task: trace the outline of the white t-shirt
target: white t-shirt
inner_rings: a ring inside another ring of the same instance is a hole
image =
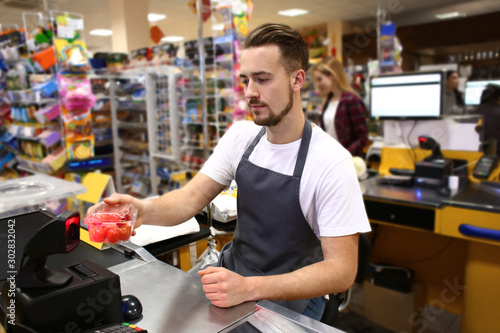
[[[371,230],[365,210],[360,187],[356,175],[352,157],[346,149],[317,126],[314,126],[309,149],[300,184],[300,205],[306,219],[317,236],[343,236]],[[219,142],[210,158],[206,162],[200,172],[224,185],[229,185],[234,178],[239,163],[245,151],[258,133],[261,127],[249,121],[239,121],[232,125]],[[249,162],[264,168],[287,175],[292,175],[295,165],[301,140],[286,144],[271,144],[264,134],[249,157]]]
[[[336,131],[334,122],[337,109],[339,102],[340,101],[330,101],[328,104],[327,108],[324,113],[323,117],[323,121],[325,128],[326,133],[327,133],[332,137],[337,140],[338,140],[337,132]]]

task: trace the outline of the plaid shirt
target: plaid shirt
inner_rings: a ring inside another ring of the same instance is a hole
[[[364,157],[364,153],[363,150],[368,141],[368,131],[366,115],[366,109],[361,99],[353,93],[346,91],[342,92],[335,116],[335,129],[338,137],[338,141],[354,156]],[[323,107],[323,114],[327,107],[329,102],[334,95],[330,93]],[[321,118],[321,127],[325,129],[323,122],[323,115]]]

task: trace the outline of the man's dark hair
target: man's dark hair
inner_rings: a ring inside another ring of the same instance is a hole
[[[459,73],[455,70],[447,70],[445,73],[446,79],[449,79],[451,75],[457,73],[457,74]]]
[[[462,95],[456,87],[453,91],[455,98],[456,104],[459,106],[464,106],[465,104]],[[458,76],[458,72],[455,70],[447,70],[445,73],[446,80],[448,80],[453,74],[457,74]]]
[[[483,91],[480,98],[480,104],[483,104],[491,102],[498,102],[500,99],[500,86],[498,85],[492,84],[488,84]]]
[[[298,69],[302,69],[307,72],[309,64],[309,53],[307,44],[299,33],[287,25],[268,23],[260,26],[252,31],[245,41],[245,49],[247,49],[270,45],[276,45],[280,51],[280,61],[288,74]]]

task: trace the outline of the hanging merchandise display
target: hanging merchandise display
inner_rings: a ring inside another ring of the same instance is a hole
[[[387,23],[381,25],[380,34],[381,34],[380,41],[380,52],[381,56],[380,63],[380,74],[389,73],[398,73],[402,72],[401,67],[401,45],[398,40],[396,36],[396,23]]]
[[[88,75],[92,70],[85,42],[82,38],[83,32],[83,16],[75,13],[52,11],[51,16],[55,28],[54,41],[57,56],[58,80],[61,102],[61,110],[64,122],[66,154],[69,160],[81,160],[90,158],[94,156],[94,136],[91,129],[92,120],[90,110],[94,105],[96,97],[92,94],[91,83]]]
[[[253,4],[251,0],[225,0],[219,2],[217,6],[217,12],[223,16],[224,28],[224,36],[217,37],[217,42],[221,43],[230,41],[229,46],[225,45],[225,50],[228,46],[232,57],[232,63],[231,74],[232,80],[231,84],[232,90],[231,96],[233,100],[230,104],[232,109],[233,122],[241,120],[252,120],[253,116],[249,111],[243,90],[243,86],[239,81],[239,60],[241,45],[249,33],[248,25],[253,8]]]
[[[66,137],[66,146],[68,159],[86,159],[94,156],[94,136],[91,130],[91,115],[90,108],[94,106],[95,98],[91,92],[90,79],[85,75],[59,75],[59,81],[63,120],[64,120]]]
[[[251,0],[233,0],[231,1],[225,1],[232,7],[233,21],[234,28],[237,35],[240,40],[246,38],[250,31],[248,27],[249,22],[251,14],[253,10],[253,4]]]

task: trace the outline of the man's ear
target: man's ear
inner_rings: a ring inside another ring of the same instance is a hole
[[[292,73],[291,82],[293,91],[300,91],[300,90],[304,84],[305,80],[305,71],[301,69],[298,70],[293,72]]]

